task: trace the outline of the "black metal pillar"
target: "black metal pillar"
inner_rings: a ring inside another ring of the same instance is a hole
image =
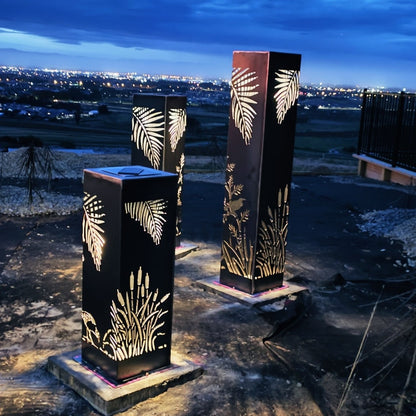
[[[182,190],[185,159],[184,148],[185,144],[186,112],[187,96],[138,94],[133,97],[131,148],[131,165],[141,165],[164,171],[178,174],[177,201],[176,246],[180,245],[182,214]]]
[[[293,159],[297,101],[299,88],[300,63],[301,55],[270,52],[234,52],[231,86],[231,97],[223,222],[223,235],[220,280],[222,284],[236,288],[251,294],[282,286],[285,261],[287,228],[289,209],[289,199]]]
[[[83,254],[82,359],[91,366],[97,368],[108,379],[121,382],[145,372],[170,365],[174,260],[175,250],[176,195],[177,175],[139,166],[109,168],[89,169],[84,171],[84,212],[82,228]]]

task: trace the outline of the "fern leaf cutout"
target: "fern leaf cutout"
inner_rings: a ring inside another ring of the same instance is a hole
[[[250,144],[252,136],[253,120],[257,113],[252,106],[258,103],[252,98],[259,93],[255,90],[259,85],[254,83],[258,77],[255,72],[249,72],[248,68],[243,69],[239,68],[235,68],[232,73],[231,86],[231,112],[235,125],[240,131],[246,145]]]
[[[126,213],[130,215],[130,217],[136,221],[138,221],[145,231],[152,237],[153,241],[156,245],[160,244],[163,233],[163,226],[166,221],[166,213],[167,201],[160,199],[155,200],[132,202],[127,202],[124,204]]]
[[[275,73],[276,77],[275,78],[276,83],[275,87],[276,91],[274,95],[274,98],[276,102],[276,108],[277,120],[280,125],[282,123],[288,110],[294,105],[298,97],[299,91],[299,80],[300,72],[295,70],[290,70],[282,69]]]
[[[142,107],[134,107],[133,110],[131,141],[135,142],[137,149],[142,150],[145,156],[150,162],[153,168],[159,168],[163,145],[164,119],[163,113],[152,108]]]
[[[171,149],[173,153],[175,151],[178,143],[182,137],[185,131],[186,125],[186,111],[181,108],[179,109],[173,109],[169,110],[169,130]]]
[[[101,201],[97,199],[97,196],[84,192],[84,199],[83,208],[84,212],[82,226],[82,241],[87,244],[88,250],[91,254],[94,263],[97,270],[100,271],[103,248],[105,244],[105,240],[103,236],[104,232],[103,228],[100,226],[106,221],[102,220],[106,213],[101,212],[103,206]]]

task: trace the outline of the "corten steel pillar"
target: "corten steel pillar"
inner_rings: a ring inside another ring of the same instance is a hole
[[[223,236],[221,260],[220,283],[253,294],[282,286],[285,262],[286,241],[293,156],[301,55],[270,52],[234,52],[231,88],[230,122],[229,122],[223,224]]]
[[[84,169],[84,213],[82,225],[83,254],[82,347],[82,359],[93,368],[97,368],[108,379],[117,382],[122,382],[148,371],[170,365],[174,258],[175,252],[175,232],[177,175],[139,166]]]
[[[138,94],[133,97],[131,145],[131,165],[141,165],[164,171],[178,174],[177,201],[176,246],[180,245],[182,214],[182,193],[185,156],[184,151],[186,122],[187,118],[186,109],[187,100],[186,96]]]

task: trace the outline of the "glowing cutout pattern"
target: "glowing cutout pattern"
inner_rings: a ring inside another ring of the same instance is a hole
[[[160,297],[158,288],[153,293],[150,289],[150,278],[147,272],[143,280],[143,273],[140,266],[136,278],[132,271],[130,277],[130,290],[123,294],[117,289],[117,299],[112,301],[110,308],[111,322],[111,328],[106,331],[102,338],[93,317],[87,310],[81,313],[85,331],[82,339],[95,347],[115,361],[120,361],[157,350],[167,348],[167,344],[158,344],[157,339],[166,334],[161,331],[166,322],[161,318],[169,312],[162,306],[170,296],[170,292]]]
[[[229,232],[229,241],[223,240],[222,249],[222,268],[227,268],[229,272],[251,279],[254,254],[254,249],[251,241],[247,241],[246,230],[244,224],[249,220],[250,210],[243,210],[245,198],[241,197],[244,186],[240,184],[234,184],[234,179],[232,173],[235,167],[234,163],[228,163],[226,170],[228,175],[228,179],[225,185],[226,196],[224,202],[223,224],[227,224]]]
[[[182,137],[185,131],[187,118],[185,110],[181,108],[177,109],[178,108],[173,108],[169,110],[169,134],[170,138],[171,150],[173,152],[175,151],[178,143]]]
[[[277,207],[274,209],[268,207],[268,217],[266,221],[262,220],[259,229],[259,248],[256,254],[256,268],[259,273],[255,275],[255,279],[270,276],[284,272],[286,256],[286,251],[289,209],[288,200],[288,186],[286,186],[283,192],[279,189]]]
[[[150,162],[153,168],[158,169],[160,165],[161,155],[163,147],[164,116],[161,112],[151,108],[143,107],[133,107],[132,130],[131,140],[136,144],[137,149],[142,150],[145,156]]]
[[[101,212],[103,206],[101,201],[97,199],[97,196],[84,192],[84,199],[83,208],[84,212],[82,224],[82,241],[87,244],[88,250],[92,257],[94,263],[97,270],[100,271],[103,248],[105,244],[105,240],[103,236],[104,232],[103,228],[101,226],[106,222],[102,219],[105,215],[105,213]]]
[[[245,144],[249,146],[252,136],[253,120],[257,113],[252,106],[258,102],[251,98],[259,93],[255,91],[258,86],[259,85],[254,83],[258,78],[255,72],[248,72],[248,68],[243,69],[239,68],[235,68],[232,73],[231,86],[231,112],[235,125],[240,131],[243,137]]]
[[[124,205],[126,213],[130,215],[130,217],[136,221],[138,221],[145,231],[152,237],[153,241],[156,245],[159,245],[163,234],[163,226],[166,221],[166,212],[167,202],[162,199],[133,202],[126,202]]]
[[[274,95],[274,99],[276,102],[276,110],[277,120],[280,125],[283,121],[287,112],[295,103],[298,97],[299,93],[299,83],[300,71],[292,70],[281,69],[275,73],[276,77],[275,79],[276,83],[275,87],[276,91]]]
[[[183,180],[183,176],[185,161],[185,156],[183,152],[180,157],[179,165],[176,168],[176,173],[178,174],[177,191],[177,207],[178,211],[181,210],[182,206],[182,198]],[[177,214],[176,219],[176,236],[179,237],[181,236],[181,215]]]

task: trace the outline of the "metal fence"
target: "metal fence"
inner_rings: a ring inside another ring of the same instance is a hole
[[[416,171],[416,94],[398,93],[374,93],[364,90],[362,106],[360,129],[358,147],[358,153],[366,155],[390,164],[394,167],[401,167],[412,171]]]

